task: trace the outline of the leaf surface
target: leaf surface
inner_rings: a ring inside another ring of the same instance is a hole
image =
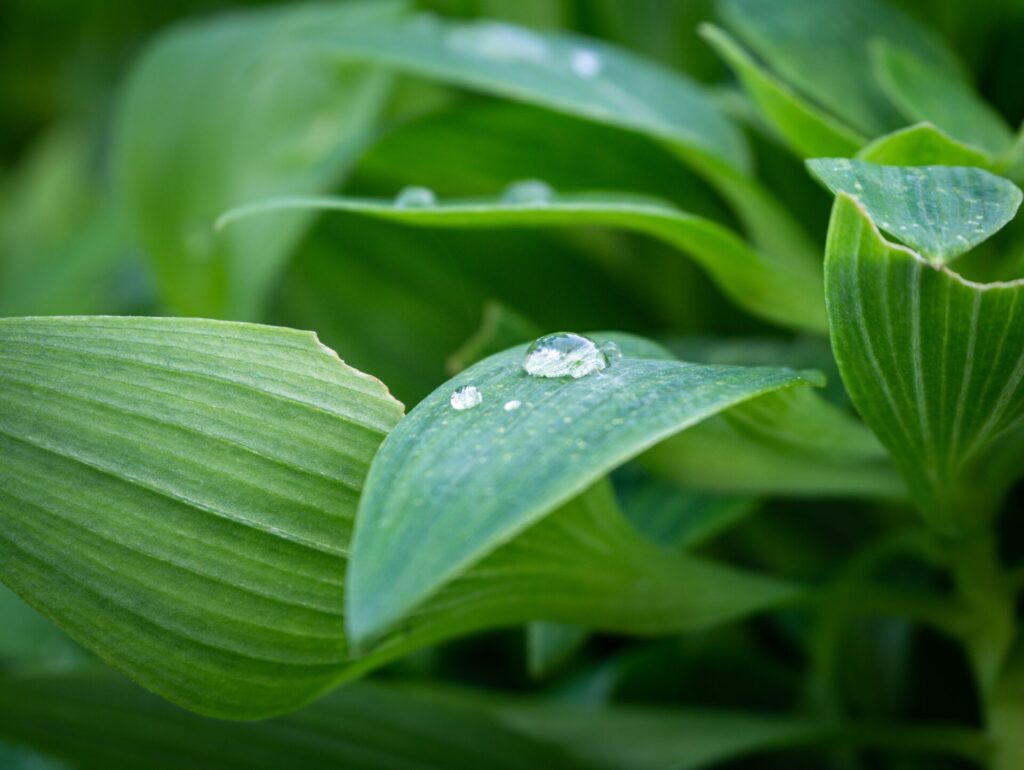
[[[0,320],[0,578],[80,642],[148,687],[191,709],[224,716],[256,716],[302,703],[327,685],[347,656],[343,630],[343,587],[348,538],[365,475],[382,438],[401,416],[401,407],[379,382],[346,366],[310,333],[267,327],[196,320],[72,317]]]
[[[374,463],[361,505],[348,582],[348,628],[353,642],[363,643],[381,634],[442,587],[617,466],[653,444],[720,411],[764,393],[806,383],[798,373],[786,369],[701,366],[648,356],[658,352],[649,345],[622,338],[624,356],[599,373],[573,381],[532,378],[521,369],[524,345],[493,356],[466,370],[422,401],[389,437]],[[452,410],[448,399],[455,389],[472,383],[482,392],[483,404],[465,411]],[[505,410],[506,402],[521,401],[519,409]]]
[[[939,166],[886,166],[855,160],[822,158],[807,161],[808,168],[834,193],[844,193],[857,199],[880,229],[893,235],[918,252],[934,265],[945,264],[986,240],[1012,220],[1022,200],[1022,191],[1011,182],[979,168]]]
[[[820,309],[819,265],[791,255],[787,258],[756,252],[727,228],[655,200],[623,195],[592,194],[555,197],[534,203],[518,203],[499,200],[454,201],[419,207],[403,207],[388,201],[333,196],[272,199],[230,211],[218,221],[222,227],[259,214],[317,209],[346,212],[428,227],[467,228],[581,226],[618,227],[652,236],[690,254],[733,301],[751,313],[783,325],[822,331],[824,321]]]

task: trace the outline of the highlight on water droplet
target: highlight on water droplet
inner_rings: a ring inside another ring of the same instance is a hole
[[[540,63],[548,58],[548,46],[543,37],[527,29],[503,22],[478,21],[453,28],[446,38],[446,43],[450,48],[467,55],[499,61],[514,61]]]
[[[474,408],[480,404],[483,399],[482,394],[476,386],[472,385],[465,385],[455,390],[451,395],[450,400],[450,404],[453,409],[461,411]]]
[[[524,179],[512,183],[506,187],[501,197],[501,202],[509,204],[548,204],[554,196],[553,188],[544,181],[536,179]]]
[[[429,188],[421,186],[409,186],[402,189],[396,196],[394,202],[394,207],[403,209],[416,208],[423,208],[435,205],[437,201],[435,193]]]
[[[531,343],[524,357],[523,368],[530,376],[546,378],[572,377],[577,379],[605,369],[608,365],[608,358],[595,341],[585,336],[569,332],[561,332],[542,337]]]
[[[509,401],[504,404],[504,410],[507,412],[514,411],[518,409],[522,406],[522,402],[514,399]]]
[[[570,65],[574,73],[581,78],[586,79],[591,79],[598,76],[603,68],[603,62],[599,54],[593,50],[582,48],[578,48],[572,52],[570,60]]]

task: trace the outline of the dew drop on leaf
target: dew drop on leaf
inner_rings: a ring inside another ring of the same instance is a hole
[[[430,188],[419,186],[410,186],[402,189],[395,198],[394,203],[394,207],[403,209],[429,207],[436,204],[436,195]]]
[[[608,365],[608,358],[593,340],[585,336],[569,332],[563,332],[544,336],[534,341],[528,348],[523,363],[524,370],[531,376],[549,378],[567,377],[580,378],[605,369]]]
[[[475,385],[466,385],[455,390],[450,397],[450,404],[453,409],[461,411],[471,409],[479,405],[483,399],[480,391]]]
[[[503,62],[517,61],[522,62],[543,63],[548,57],[548,45],[542,37],[531,31],[505,23],[481,21],[460,26],[451,30],[446,40],[448,47],[456,52],[474,57]]]
[[[501,202],[509,204],[548,204],[554,196],[554,190],[545,181],[534,179],[527,179],[514,182],[507,187],[501,197]]]
[[[574,73],[581,78],[586,79],[591,79],[597,77],[604,66],[599,54],[592,50],[580,48],[573,51],[570,61],[570,65]]]
[[[508,412],[517,410],[522,406],[522,402],[518,400],[510,400],[504,404],[504,410]]]

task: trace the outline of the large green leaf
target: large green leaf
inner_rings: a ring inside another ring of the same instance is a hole
[[[704,177],[734,208],[759,247],[781,258],[812,260],[817,251],[800,224],[749,175],[749,154],[739,130],[718,111],[707,94],[686,76],[671,71],[602,42],[563,33],[541,32],[498,22],[453,22],[422,14],[404,21],[349,35],[332,35],[329,48],[343,59],[381,63],[417,75],[540,106],[633,131],[667,144],[682,160]]]
[[[348,629],[353,643],[364,643],[382,634],[437,591],[615,467],[658,441],[738,403],[777,390],[806,383],[798,373],[785,369],[702,366],[669,360],[655,346],[622,337],[623,355],[602,372],[571,381],[531,377],[522,370],[523,346],[495,355],[466,370],[422,401],[387,439],[373,466],[360,507],[347,588]],[[464,411],[453,410],[448,399],[455,389],[472,383],[482,392],[483,404]],[[506,411],[504,404],[515,399],[520,408]],[[705,597],[713,608],[715,597]]]
[[[590,766],[548,742],[539,741],[501,723],[475,703],[462,704],[399,687],[366,682],[353,684],[294,714],[258,723],[233,723],[209,719],[184,712],[105,672],[5,678],[0,692],[0,737],[68,761],[68,766],[84,770],[279,770],[286,767],[332,770],[347,768],[366,770],[477,770],[482,767],[515,770],[543,767],[568,770]]]
[[[218,221],[221,226],[244,220],[261,213],[316,209],[340,211],[388,219],[412,225],[455,228],[573,226],[601,226],[620,227],[655,237],[691,254],[733,301],[749,311],[780,324],[817,331],[825,329],[821,305],[819,265],[790,254],[788,258],[756,252],[725,227],[652,199],[594,194],[553,197],[535,201],[519,202],[503,200],[449,202],[415,207],[398,205],[389,201],[335,197],[282,198],[261,202],[230,211]]]
[[[343,635],[343,585],[348,539],[365,474],[382,438],[401,416],[401,407],[379,382],[346,366],[310,333],[266,327],[195,320],[84,318],[0,319],[0,579],[82,643],[144,685],[191,709],[226,716],[257,716],[299,705],[324,688],[347,656]]]
[[[892,455],[924,516],[934,525],[949,532],[977,527],[991,512],[1006,483],[1020,473],[1021,441],[1013,432],[1024,412],[1024,307],[1022,282],[981,285],[965,280],[947,268],[933,266],[917,252],[885,241],[867,209],[843,192],[837,198],[830,227],[826,261],[826,290],[833,347],[845,383],[858,410]]]
[[[763,116],[799,157],[853,155],[864,142],[864,138],[804,98],[761,66],[738,42],[722,29],[712,25],[704,25],[701,30],[704,37],[734,70],[744,88]]]
[[[884,40],[910,51],[921,61],[941,73],[960,74],[955,58],[936,37],[907,16],[881,0],[837,0],[825,3],[814,0],[721,0],[719,7],[726,24],[780,76],[869,138],[897,127],[903,122],[874,77],[869,48],[873,41]]]
[[[809,169],[836,194],[844,193],[856,199],[880,229],[895,236],[936,266],[945,264],[987,239],[1013,219],[1024,195],[1012,182],[975,167],[924,166],[885,166],[858,160],[836,159],[814,159],[807,162]]]
[[[366,143],[387,89],[387,76],[364,65],[327,61],[314,40],[332,32],[356,32],[393,18],[399,6],[389,1],[324,5],[299,5],[236,14],[177,27],[158,39],[146,52],[129,79],[118,117],[116,159],[119,188],[141,242],[154,263],[166,305],[181,314],[229,316],[250,319],[257,314],[283,262],[308,223],[310,217],[298,211],[273,223],[257,222],[217,239],[211,228],[214,219],[224,208],[275,193],[309,194],[330,188]]]

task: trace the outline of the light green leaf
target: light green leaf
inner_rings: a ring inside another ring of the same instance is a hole
[[[758,395],[806,383],[798,373],[786,369],[699,366],[650,356],[650,346],[622,338],[624,356],[599,373],[570,382],[528,376],[522,369],[523,345],[487,359],[462,373],[421,402],[388,438],[374,463],[360,507],[348,584],[348,627],[353,643],[364,643],[380,635],[448,583],[616,467],[653,444],[712,415]],[[472,383],[482,392],[483,404],[465,411],[453,411],[448,400],[455,389]],[[509,412],[503,406],[514,399],[522,406]]]
[[[118,117],[115,156],[119,189],[137,234],[154,265],[166,305],[179,314],[227,316],[249,319],[257,315],[284,261],[309,223],[310,216],[299,211],[272,223],[256,221],[219,239],[212,232],[213,219],[225,208],[271,194],[310,194],[331,188],[367,142],[390,82],[383,73],[359,64],[342,65],[326,60],[315,40],[334,31],[355,32],[393,18],[399,6],[392,2],[300,5],[240,13],[176,27],[149,47],[129,79]]]
[[[727,63],[732,67],[747,93],[757,106],[762,115],[799,157],[832,156],[852,156],[864,142],[864,138],[801,96],[758,64],[750,54],[731,36],[717,26],[706,24],[701,27],[702,35]]]
[[[857,155],[857,159],[877,164],[896,166],[973,166],[992,171],[998,170],[996,165],[988,154],[954,139],[929,123],[920,123],[882,136],[863,148]]]
[[[922,60],[910,51],[894,45],[883,39],[874,41],[871,50],[876,77],[891,101],[908,120],[931,122],[952,136],[984,150],[993,155],[1002,155],[1010,150],[1014,141],[1014,134],[999,113],[978,95],[964,73],[943,69],[936,69],[933,64]]]
[[[588,194],[559,196],[532,203],[518,203],[499,200],[477,201],[455,201],[416,207],[398,206],[389,201],[336,197],[317,197],[272,199],[236,209],[224,215],[217,224],[222,227],[261,213],[316,209],[339,211],[392,220],[411,225],[457,228],[584,226],[619,227],[651,236],[687,252],[701,265],[732,300],[750,312],[783,325],[819,331],[825,327],[820,304],[819,265],[792,257],[786,259],[754,251],[731,231],[711,221],[681,211],[656,200],[623,195]]]
[[[723,0],[718,6],[727,26],[780,76],[799,90],[865,135],[874,136],[898,127],[903,122],[874,78],[869,48],[872,41],[879,39],[888,41],[914,53],[919,59],[942,73],[960,73],[955,58],[937,38],[910,18],[881,0],[834,0],[830,2],[815,0]]]
[[[531,676],[536,679],[546,678],[559,669],[588,639],[588,631],[584,628],[564,624],[547,622],[534,622],[526,626],[526,643],[527,667]]]
[[[240,770],[281,770],[290,766],[315,770],[478,770],[483,767],[499,770],[531,770],[539,767],[566,770],[590,767],[550,743],[538,740],[503,724],[484,709],[486,702],[459,703],[424,692],[368,682],[352,684],[289,716],[256,723],[236,723],[212,720],[184,712],[108,673],[94,672],[59,676],[6,677],[0,690],[0,737],[62,759],[78,770]]]
[[[197,320],[81,318],[0,319],[0,579],[78,641],[149,688],[193,710],[230,717],[254,717],[300,705],[326,687],[347,655],[343,634],[343,586],[348,538],[365,474],[383,436],[401,416],[401,407],[379,382],[346,366],[308,332]]]
[[[1020,473],[1021,445],[1011,433],[1024,413],[1024,307],[1022,282],[981,285],[965,280],[947,268],[933,266],[917,253],[884,240],[867,210],[843,192],[837,198],[830,227],[826,261],[826,291],[833,348],[848,391],[862,416],[891,454],[923,515],[935,526],[949,533],[979,526],[991,512],[1006,483]]]
[[[667,144],[679,158],[707,180],[735,209],[757,246],[780,258],[811,262],[819,252],[794,217],[751,177],[748,151],[739,129],[718,112],[708,95],[685,75],[665,69],[606,43],[562,33],[542,32],[493,21],[457,22],[424,15],[352,35],[332,35],[329,48],[344,60],[370,61],[398,68],[408,73],[551,109],[635,132]]]
[[[928,166],[922,167],[884,166],[857,160],[837,159],[814,159],[807,162],[808,168],[834,193],[844,193],[856,199],[880,229],[893,235],[918,252],[934,265],[946,264],[987,239],[1013,219],[1022,199],[1022,192],[1011,182],[981,169],[969,167]]]

